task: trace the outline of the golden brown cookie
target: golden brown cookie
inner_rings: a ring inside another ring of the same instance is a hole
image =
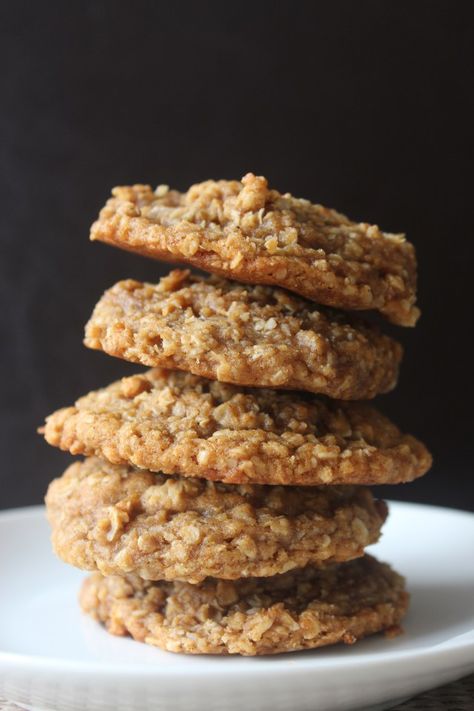
[[[200,479],[173,477],[103,462],[94,457],[71,465],[62,476],[51,483],[46,498],[48,517],[52,526],[52,540],[55,551],[64,561],[86,570],[99,570],[105,575],[135,573],[148,580],[183,580],[196,583],[209,576],[227,579],[270,576],[306,565],[348,560],[363,555],[364,548],[378,539],[387,511],[385,504],[375,500],[369,490],[363,487],[291,487],[223,484]]]
[[[85,345],[136,363],[188,371],[204,377],[245,386],[301,389],[343,399],[368,399],[395,387],[402,350],[399,344],[373,327],[348,320],[344,315],[318,308],[313,303],[282,290],[261,286],[246,286],[216,277],[206,279],[190,276],[189,272],[174,270],[156,286],[131,280],[119,282],[102,296],[86,328]]]
[[[80,603],[83,610],[105,624],[109,632],[116,635],[130,635],[135,639],[168,651],[196,654],[239,654],[249,656],[281,653],[314,648],[341,642],[351,644],[368,635],[383,631],[391,635],[400,631],[399,624],[407,610],[409,598],[405,591],[403,578],[387,565],[367,557],[321,569],[309,567],[271,578],[257,578],[230,582],[210,578],[198,585],[179,582],[147,582],[135,576],[105,578],[96,572],[84,582],[80,596]]]
[[[249,173],[241,181],[211,180],[193,186],[184,194],[160,185],[154,192],[147,184],[116,188],[91,230],[91,238],[156,259],[185,263],[243,282],[281,286],[322,304],[345,309],[378,309],[394,323],[410,326],[415,324],[420,311],[416,307],[416,260],[414,248],[402,235],[381,232],[376,225],[354,222],[336,211],[268,189],[266,179]]]
[[[185,373],[168,371],[157,368],[119,381],[80,398],[73,407],[65,407],[48,417],[43,432],[48,442],[74,454],[95,455],[110,461],[166,473],[236,483],[282,484],[287,485],[352,484],[377,484],[409,481],[425,473],[431,465],[431,456],[423,444],[410,435],[402,434],[395,425],[368,404],[327,400],[313,395],[263,389],[247,389],[211,381]]]

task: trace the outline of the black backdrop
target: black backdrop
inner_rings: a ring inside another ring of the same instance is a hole
[[[433,473],[414,484],[383,491],[390,496],[474,509],[472,476],[473,412],[471,329],[473,236],[472,201],[472,78],[473,17],[471,2],[374,1],[290,2],[90,2],[15,2],[0,2],[1,140],[1,311],[1,413],[0,508],[40,502],[48,480],[59,474],[70,458],[46,446],[35,433],[45,414],[83,394],[137,368],[81,347],[82,327],[101,292],[121,277],[156,279],[167,267],[88,241],[88,227],[114,183],[165,182],[182,189],[206,177],[238,177],[250,170],[267,175],[273,186],[338,208],[355,218],[376,222],[389,231],[406,231],[419,252],[422,318],[416,330],[393,329],[407,347],[399,388],[378,402],[404,428],[425,439],[435,454]]]

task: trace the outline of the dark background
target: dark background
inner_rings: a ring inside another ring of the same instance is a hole
[[[406,430],[421,436],[435,453],[432,474],[416,483],[383,491],[389,496],[473,509],[472,457],[473,443],[472,333],[473,243],[472,188],[473,78],[473,16],[471,2],[393,2],[389,1],[261,2],[21,2],[0,3],[1,139],[0,173],[1,265],[1,422],[0,508],[40,502],[48,481],[59,474],[71,458],[47,446],[34,432],[48,412],[137,368],[82,347],[82,328],[101,292],[121,277],[156,279],[168,267],[88,241],[88,228],[113,185],[134,182],[168,183],[181,189],[206,178],[238,178],[250,170],[268,176],[273,187],[335,207],[355,218],[378,223],[385,230],[406,231],[417,248],[420,266],[419,300],[424,314],[415,330],[392,328],[407,349],[398,390],[377,402]]]

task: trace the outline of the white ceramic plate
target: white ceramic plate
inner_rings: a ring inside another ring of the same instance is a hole
[[[0,514],[0,695],[17,702],[52,711],[102,710],[107,711],[236,711],[243,708],[261,711],[334,711],[388,708],[403,699],[474,671],[474,515],[453,510],[393,502],[383,538],[371,551],[407,576],[412,601],[403,636],[390,640],[375,636],[351,647],[343,646],[263,658],[184,656],[163,652],[125,638],[114,638],[80,612],[76,603],[77,591],[83,574],[57,561],[51,553],[48,528],[41,507],[8,511]]]

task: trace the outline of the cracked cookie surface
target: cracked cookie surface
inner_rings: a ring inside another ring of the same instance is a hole
[[[62,477],[50,483],[46,500],[48,517],[52,527],[52,540],[55,551],[64,561],[86,570],[100,570],[104,575],[134,573],[145,579],[183,580],[196,583],[209,576],[226,579],[270,576],[312,563],[316,564],[347,560],[363,555],[364,548],[378,539],[387,511],[385,503],[375,500],[369,490],[363,487],[292,487],[249,485],[232,485],[200,479],[173,477],[111,464],[93,458],[70,465]]]
[[[49,416],[42,431],[49,443],[73,454],[95,455],[117,464],[129,464],[154,471],[235,483],[319,485],[324,484],[377,484],[409,481],[425,473],[431,465],[431,456],[423,444],[410,435],[402,434],[396,426],[373,407],[365,403],[328,400],[311,394],[260,389],[248,389],[211,381],[186,373],[155,368],[142,374],[125,378],[79,399],[74,406],[61,409]]]
[[[341,642],[351,644],[368,635],[383,631],[392,636],[400,631],[399,625],[408,607],[408,595],[405,591],[403,578],[387,565],[368,556],[356,560],[319,569],[309,567],[271,578],[225,581],[210,578],[198,585],[176,582],[147,582],[136,576],[113,576],[104,578],[97,572],[84,581],[80,596],[81,607],[87,613],[105,624],[109,632],[116,635],[130,635],[137,640],[169,651],[196,654],[238,654],[247,656],[280,653],[314,648]]]
[[[161,185],[154,191],[147,184],[116,188],[91,229],[91,238],[156,259],[184,263],[243,282],[281,286],[322,304],[348,310],[377,309],[393,322],[405,326],[414,325],[420,312],[416,306],[416,260],[414,248],[402,235],[383,232],[375,225],[354,222],[334,210],[269,189],[266,179],[249,173],[241,181],[211,180],[194,185],[184,194]]]
[[[119,282],[103,295],[86,327],[84,345],[139,364],[183,370],[208,378],[244,386],[300,389],[342,399],[368,399],[395,387],[402,350],[397,342],[370,326],[347,318],[345,314],[329,311],[286,291],[263,286],[246,286],[216,277],[206,279],[192,276],[186,271],[175,270],[155,285],[129,280]]]

